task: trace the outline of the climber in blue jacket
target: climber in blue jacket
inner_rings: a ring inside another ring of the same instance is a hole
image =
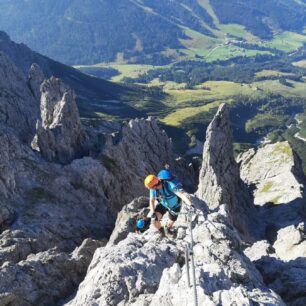
[[[181,203],[184,202],[188,205],[192,206],[190,195],[183,190],[181,185],[177,179],[173,177],[170,171],[166,170],[161,170],[157,176],[151,174],[146,177],[144,184],[150,191],[150,214],[153,216],[155,213],[155,217],[154,226],[162,233],[173,234],[173,226],[178,217],[179,213],[181,209]],[[169,214],[169,219],[166,226],[163,229],[161,225],[161,220],[163,216],[167,211]]]

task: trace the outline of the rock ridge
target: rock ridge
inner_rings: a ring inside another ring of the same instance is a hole
[[[190,238],[184,218],[180,216],[178,221],[179,233],[179,238],[175,240],[161,237],[157,231],[150,229],[143,234],[130,233],[126,236],[121,234],[122,240],[115,245],[110,241],[105,247],[97,250],[89,267],[88,272],[75,297],[65,305],[73,306],[88,305],[162,305],[193,305],[193,290],[187,287],[186,267],[184,263],[184,248]],[[199,305],[250,305],[257,303],[264,305],[285,305],[277,294],[266,288],[259,273],[248,259],[240,250],[240,240],[239,236],[230,223],[225,205],[220,205],[215,212],[209,211],[205,203],[195,198],[194,202],[196,206],[196,215],[193,219],[193,232],[195,243],[194,248],[198,297]],[[116,232],[126,232],[126,228],[121,228],[118,222]],[[131,208],[137,204],[132,202],[127,206]],[[122,213],[127,212],[129,208],[123,208]]]

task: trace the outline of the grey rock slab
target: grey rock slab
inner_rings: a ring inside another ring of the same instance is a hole
[[[161,238],[159,234],[154,232],[155,239],[149,239],[148,235],[129,234],[127,238],[114,246],[109,246],[97,250],[93,260],[88,270],[87,276],[83,283],[80,285],[79,290],[74,300],[67,305],[90,305],[95,303],[98,305],[117,305],[124,301],[136,302],[139,292],[150,294],[154,293],[158,287],[160,277],[163,271],[164,266],[168,264],[172,265],[176,260],[179,255],[178,251],[171,245]]]
[[[193,184],[194,180],[194,172],[188,165],[181,160],[176,161],[176,157],[173,151],[171,139],[169,139],[166,133],[157,124],[156,119],[151,117],[147,119],[138,119],[132,120],[127,124],[123,125],[120,133],[113,137],[108,137],[104,146],[101,151],[99,158],[103,164],[111,174],[107,186],[105,183],[105,191],[108,195],[110,200],[118,211],[127,203],[132,201],[136,197],[148,195],[148,191],[144,185],[144,180],[147,175],[152,174],[156,174],[163,168],[165,164],[168,164],[173,174],[178,176],[185,186],[189,186]]]
[[[267,144],[256,151],[253,149],[241,154],[237,158],[237,160],[240,164],[241,177],[247,184],[252,186],[254,197],[254,203],[258,205],[263,205],[270,202],[276,204],[285,203],[289,203],[295,200],[303,197],[304,181],[305,183],[301,162],[293,150],[288,142],[280,142],[273,144]]]
[[[88,239],[71,254],[59,252],[55,249],[51,249],[47,251],[35,254],[30,254],[26,259],[16,264],[10,262],[6,262],[1,266],[0,275],[1,279],[0,288],[0,306],[11,305],[45,305],[56,304],[61,299],[66,296],[72,291],[74,286],[84,277],[89,263],[97,247],[101,247],[104,243]]]
[[[111,236],[108,242],[108,245],[112,244],[116,244],[127,237],[129,233],[134,232],[135,228],[135,217],[142,213],[146,216],[149,211],[148,207],[149,199],[145,197],[141,197],[136,199],[129,204],[123,207],[123,209],[118,213],[115,226]]]
[[[295,259],[300,257],[305,258],[305,264],[306,262],[306,235],[304,225],[304,223],[301,223],[296,226],[292,225],[279,230],[277,234],[277,239],[273,245],[275,252],[280,259],[287,261]]]
[[[275,253],[275,251],[274,249],[269,242],[265,240],[261,240],[256,242],[249,247],[244,250],[245,255],[253,261],[259,260],[261,257],[268,256]]]
[[[153,228],[148,230],[143,235],[132,233],[115,245],[111,243],[105,247],[97,250],[92,261],[85,279],[81,284],[76,295],[67,305],[126,305],[193,305],[193,288],[187,288],[187,271],[184,262],[184,252],[186,244],[191,240],[183,214],[177,222],[176,226],[186,231],[186,235],[176,240],[164,238]],[[251,305],[256,302],[262,305],[285,305],[276,293],[267,288],[263,282],[261,276],[249,259],[241,252],[239,235],[232,226],[225,205],[221,205],[217,211],[209,213],[205,203],[195,198],[196,214],[192,218],[194,241],[195,270],[199,305]]]

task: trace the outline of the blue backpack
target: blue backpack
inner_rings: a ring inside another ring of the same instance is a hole
[[[158,174],[157,176],[160,181],[162,182],[163,190],[165,196],[164,197],[166,201],[172,199],[173,197],[177,197],[177,195],[171,190],[169,186],[169,182],[172,182],[170,183],[174,184],[175,188],[179,190],[182,189],[182,185],[180,181],[174,176],[172,174],[169,170],[161,170]],[[181,200],[178,196],[178,202],[180,205]]]

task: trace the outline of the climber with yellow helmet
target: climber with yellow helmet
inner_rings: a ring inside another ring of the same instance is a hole
[[[158,174],[158,176],[151,174],[147,176],[144,182],[145,187],[150,190],[150,214],[152,217],[155,213],[155,218],[154,225],[163,235],[168,234],[173,235],[173,231],[172,228],[176,220],[181,209],[181,204],[183,200],[187,205],[192,206],[191,198],[182,188],[180,183],[174,178],[169,170],[161,170]],[[161,225],[161,220],[163,216],[167,211],[169,214],[169,219],[166,226],[163,228]]]

